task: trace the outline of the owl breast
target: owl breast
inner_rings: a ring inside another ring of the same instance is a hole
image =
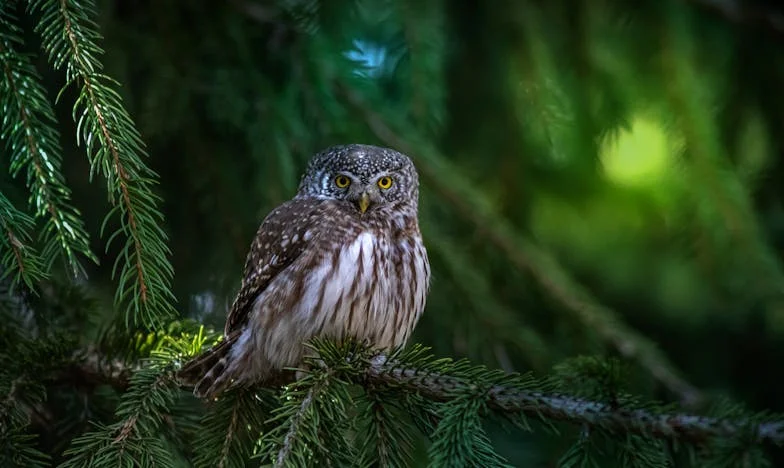
[[[313,321],[310,327],[319,336],[326,336],[340,339],[348,336],[368,341],[377,348],[388,348],[400,345],[407,341],[424,308],[430,273],[426,252],[419,235],[396,240],[388,236],[380,236],[368,231],[361,233],[351,242],[330,257],[325,258],[321,266],[312,272],[303,306],[299,312]],[[308,314],[308,310],[318,312]]]
[[[306,349],[303,343],[316,336],[337,339],[352,337],[362,341],[367,340],[374,348],[385,349],[405,344],[424,310],[431,270],[420,234],[396,238],[376,234],[372,231],[362,231],[340,247],[308,259],[306,264],[291,266],[285,274],[279,275],[265,292],[259,295],[254,304],[254,315],[262,326],[244,330],[234,350],[235,360],[256,369],[250,373],[260,376],[271,369],[296,366],[300,364]],[[306,273],[295,280],[295,271]]]

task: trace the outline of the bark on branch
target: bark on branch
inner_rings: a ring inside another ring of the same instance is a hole
[[[648,410],[623,408],[566,394],[548,393],[537,391],[524,391],[500,385],[492,386],[488,389],[481,389],[472,383],[452,376],[427,373],[414,369],[397,366],[393,363],[372,363],[367,370],[368,380],[375,384],[381,383],[398,387],[410,392],[417,392],[433,400],[446,401],[454,397],[455,391],[475,391],[484,393],[489,408],[506,413],[520,413],[533,417],[538,417],[552,422],[559,421],[587,427],[599,427],[613,433],[628,433],[662,439],[699,443],[718,437],[727,439],[745,437],[751,433],[757,443],[784,444],[784,421],[779,420],[758,423],[741,420],[727,420],[684,413],[656,413]]]
[[[344,377],[361,385],[393,387],[407,393],[417,393],[431,400],[442,402],[451,400],[458,394],[473,393],[484,398],[489,409],[503,413],[517,413],[554,422],[565,422],[583,427],[600,428],[613,434],[633,434],[660,439],[693,443],[703,443],[715,438],[731,439],[751,437],[757,443],[784,444],[784,420],[756,421],[749,419],[729,420],[680,412],[660,413],[649,410],[619,406],[560,393],[521,390],[513,386],[501,385],[486,386],[460,377],[413,368],[388,359],[383,355],[378,355],[357,372]],[[108,367],[100,357],[92,356],[84,359],[74,366],[81,378],[87,376],[90,382],[101,382],[119,389],[127,388],[132,369],[120,369],[116,361]],[[294,381],[294,373],[286,371],[273,376],[260,386],[278,387]],[[83,356],[93,355],[93,350]]]

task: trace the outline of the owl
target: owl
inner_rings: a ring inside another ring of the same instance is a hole
[[[194,395],[209,399],[230,386],[245,386],[261,380],[282,368],[299,366],[305,354],[304,342],[314,337],[335,339],[354,338],[381,350],[403,345],[407,341],[424,310],[430,281],[430,266],[418,223],[418,174],[412,161],[405,155],[387,148],[356,144],[329,148],[313,156],[307,167],[294,197],[271,211],[262,223],[253,241],[245,265],[243,282],[227,317],[223,341],[183,367],[179,374],[184,381],[196,382]]]

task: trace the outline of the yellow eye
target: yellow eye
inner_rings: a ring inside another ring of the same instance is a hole
[[[379,178],[377,182],[378,186],[382,189],[389,189],[392,185],[393,182],[391,177],[385,176],[380,178]]]
[[[351,182],[349,178],[343,175],[338,175],[335,179],[335,183],[337,187],[341,188],[345,188],[349,186]]]

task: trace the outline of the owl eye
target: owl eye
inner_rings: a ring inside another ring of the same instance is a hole
[[[392,185],[393,181],[391,177],[387,176],[386,176],[379,178],[377,182],[378,186],[382,189],[389,189]]]
[[[338,175],[335,179],[335,185],[339,188],[345,188],[349,186],[351,182],[349,178],[343,175]]]

